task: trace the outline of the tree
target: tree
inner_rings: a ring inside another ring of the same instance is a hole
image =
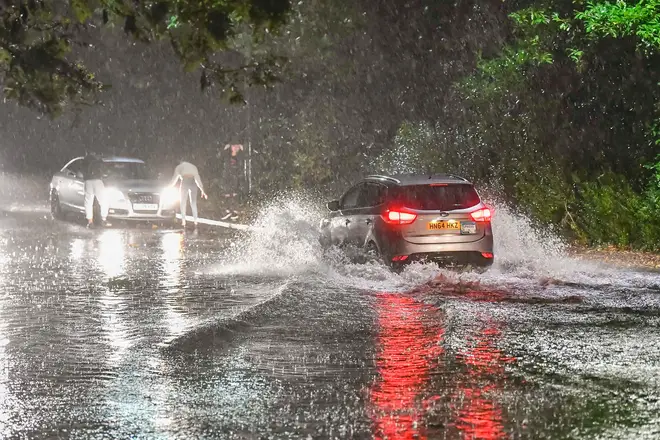
[[[138,40],[148,42],[159,40],[168,40],[186,69],[190,71],[201,68],[200,85],[202,89],[215,85],[220,88],[231,102],[242,102],[241,90],[244,85],[268,84],[274,81],[282,62],[281,58],[266,54],[259,58],[247,58],[233,46],[234,37],[247,32],[256,44],[261,43],[284,23],[290,8],[290,0],[173,0],[151,1],[107,0],[71,0],[65,3],[54,0],[3,0],[0,4],[0,79],[5,97],[52,116],[57,116],[68,107],[93,104],[105,85],[76,58],[77,50],[85,46],[85,34],[93,31],[98,25],[122,26],[125,32]]]
[[[512,34],[497,56],[478,58],[474,72],[458,82],[449,117],[442,119],[442,126],[462,132],[455,150],[470,150],[476,160],[471,162],[474,178],[481,180],[497,180],[510,200],[517,203],[540,222],[562,224],[589,242],[625,244],[657,248],[658,225],[643,233],[636,232],[637,225],[649,225],[649,200],[642,195],[650,175],[643,165],[656,155],[658,142],[658,112],[660,105],[660,2],[651,0],[578,2],[569,0],[543,1],[526,1],[525,7],[510,12]]]

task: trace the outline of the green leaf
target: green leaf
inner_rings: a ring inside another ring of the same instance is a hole
[[[88,20],[92,17],[92,11],[89,5],[86,0],[71,0],[71,6],[73,10],[75,16],[78,21],[82,23]]]
[[[0,65],[7,65],[10,63],[12,58],[10,53],[6,49],[0,48]]]

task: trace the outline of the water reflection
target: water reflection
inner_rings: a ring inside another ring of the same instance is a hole
[[[161,238],[162,260],[162,273],[159,278],[161,286],[165,287],[164,296],[164,302],[165,308],[163,318],[163,323],[167,330],[169,340],[181,335],[191,326],[186,318],[186,314],[182,312],[180,302],[185,300],[178,295],[185,293],[181,288],[181,281],[183,258],[183,250],[184,238],[182,233],[178,232],[165,233]],[[153,401],[158,409],[152,420],[156,431],[161,438],[171,438],[169,432],[173,429],[175,422],[174,414],[166,409],[168,401],[175,399],[176,390],[169,374],[167,360],[162,351],[158,351],[156,355],[150,361],[150,367],[160,378],[157,385],[151,390]]]
[[[12,397],[9,390],[9,374],[10,362],[9,355],[6,348],[9,344],[8,326],[6,322],[8,317],[4,307],[7,295],[6,291],[0,294],[0,439],[9,435],[10,423],[9,405]],[[9,258],[4,252],[5,242],[0,251],[0,286],[6,286],[4,276],[6,272],[6,268]]]
[[[117,230],[106,230],[99,238],[99,251],[98,262],[105,274],[109,279],[117,277],[124,273],[125,257],[125,249],[126,243],[123,235]]]
[[[503,355],[496,347],[500,332],[495,325],[490,324],[479,330],[470,341],[468,349],[455,355],[444,350],[445,317],[442,311],[406,294],[379,294],[376,306],[379,330],[377,340],[379,351],[376,363],[378,376],[370,392],[370,404],[374,429],[374,438],[378,440],[403,440],[435,438],[445,436],[469,439],[496,440],[508,437],[504,425],[503,409],[496,400],[506,376],[505,365],[515,359]],[[431,426],[441,427],[437,432]]]
[[[179,232],[164,233],[161,238],[162,258],[162,264],[163,272],[161,278],[161,285],[165,287],[170,288],[169,292],[175,292],[180,285],[181,269],[183,249],[183,234]]]
[[[377,369],[379,377],[372,389],[370,396],[374,411],[373,418],[375,425],[375,438],[392,440],[401,439],[425,439],[426,435],[421,431],[424,425],[421,420],[423,416],[422,395],[431,369],[436,363],[443,351],[441,346],[444,330],[436,309],[408,297],[396,294],[381,294],[378,299],[378,322],[379,328],[378,341],[380,352],[377,361]]]
[[[98,239],[98,253],[97,262],[104,275],[110,281],[103,288],[99,301],[102,326],[106,342],[112,350],[107,360],[109,368],[116,368],[123,358],[126,351],[132,344],[127,326],[124,321],[124,317],[127,306],[122,290],[114,279],[124,274],[127,242],[124,234],[117,230],[105,230]]]
[[[168,331],[168,340],[172,339],[183,334],[191,325],[185,314],[181,309],[181,302],[186,298],[182,298],[178,295],[183,293],[181,286],[181,279],[183,259],[183,235],[179,232],[165,233],[161,238],[162,258],[162,273],[160,277],[160,284],[167,289],[164,293],[165,311],[164,322]]]
[[[458,355],[458,359],[463,361],[467,369],[467,374],[463,376],[459,382],[459,390],[456,397],[459,403],[456,419],[454,426],[463,434],[464,438],[488,440],[496,440],[506,438],[508,434],[504,431],[502,409],[494,399],[500,389],[500,382],[505,375],[505,364],[514,360],[505,356],[495,346],[496,339],[500,338],[500,331],[491,325],[479,333],[475,338],[473,346],[465,352]]]

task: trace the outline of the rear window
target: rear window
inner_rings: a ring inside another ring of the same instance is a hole
[[[395,201],[408,208],[422,210],[434,210],[447,211],[459,209],[465,209],[476,205],[480,203],[480,199],[476,191],[472,185],[466,184],[449,184],[447,185],[414,185],[399,188],[395,194]]]

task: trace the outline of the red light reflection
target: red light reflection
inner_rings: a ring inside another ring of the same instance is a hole
[[[499,387],[495,380],[505,376],[504,363],[513,362],[514,358],[506,357],[494,346],[494,342],[500,335],[500,330],[490,327],[480,333],[473,348],[469,350],[463,355],[459,356],[465,363],[468,368],[467,377],[462,380],[456,398],[464,403],[459,407],[455,425],[465,439],[496,440],[506,438],[508,434],[504,431],[502,410],[488,394],[498,391]]]
[[[377,302],[379,332],[378,337],[379,353],[376,364],[379,376],[371,389],[370,397],[375,440],[423,440],[443,433],[431,433],[427,428],[426,417],[444,417],[440,412],[443,407],[448,411],[443,415],[449,419],[441,423],[445,435],[451,432],[464,439],[496,440],[508,437],[503,424],[503,410],[493,396],[502,388],[505,375],[505,364],[515,359],[505,356],[494,346],[501,332],[492,325],[480,331],[467,351],[448,358],[442,346],[444,335],[444,316],[441,310],[401,294],[380,294]],[[487,296],[478,299],[483,300],[492,299]],[[436,378],[431,384],[431,374]],[[433,414],[425,413],[433,408]],[[434,389],[439,385],[442,389]]]
[[[380,329],[378,339],[381,350],[377,362],[377,367],[380,377],[373,386],[370,396],[374,411],[375,439],[399,440],[426,439],[422,432],[423,424],[421,419],[423,412],[422,392],[434,360],[442,354],[441,342],[444,330],[438,327],[438,310],[411,298],[395,294],[382,294],[379,298],[378,308],[379,312],[378,322]],[[428,322],[434,324],[429,327]]]

